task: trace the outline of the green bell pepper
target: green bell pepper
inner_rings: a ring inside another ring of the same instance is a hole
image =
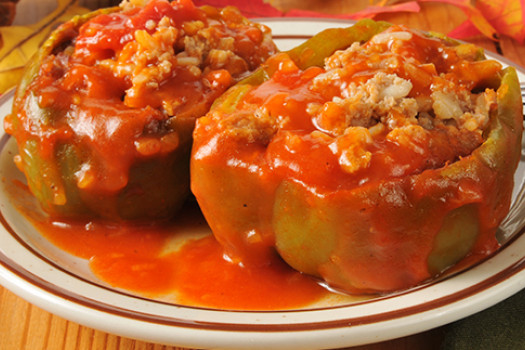
[[[488,88],[497,88],[497,109],[489,111],[490,120],[483,132],[482,143],[471,152],[446,161],[441,165],[431,166],[399,176],[378,173],[370,174],[371,179],[352,180],[353,173],[341,179],[339,166],[335,166],[329,153],[323,153],[323,135],[316,142],[313,135],[326,134],[317,130],[306,136],[301,126],[293,125],[285,130],[279,127],[288,114],[272,113],[270,101],[298,87],[292,83],[286,84],[279,72],[287,69],[286,58],[275,64],[271,60],[260,71],[232,88],[217,101],[207,116],[199,119],[195,130],[191,164],[191,182],[192,190],[214,234],[232,260],[245,264],[267,264],[271,255],[278,254],[293,268],[321,279],[333,287],[352,293],[383,293],[409,288],[435,277],[461,261],[467,266],[498,249],[495,232],[508,212],[513,186],[513,176],[521,154],[522,118],[519,85],[515,69],[511,67],[487,73],[477,72],[476,80],[470,86],[478,91]],[[388,27],[387,23],[364,20],[351,27],[321,33],[287,54],[303,74],[299,81],[335,51],[349,46],[354,42],[365,42]],[[479,50],[440,36],[447,45],[454,47],[457,55],[476,61],[485,60]],[[299,102],[284,98],[279,100],[284,110]],[[309,159],[315,159],[318,163],[300,168],[297,164],[307,164]],[[287,157],[275,151],[276,147],[287,149]],[[258,108],[257,103],[265,104],[267,111]],[[322,51],[317,51],[318,42],[323,42]],[[468,72],[460,72],[463,80]]]
[[[267,28],[249,21],[233,8],[217,9],[207,6],[196,8],[190,1],[176,2],[154,0],[141,7],[126,9],[118,7],[103,9],[73,18],[55,30],[43,45],[27,70],[16,92],[12,114],[5,119],[5,130],[17,139],[19,154],[17,164],[26,176],[29,187],[45,211],[54,217],[98,217],[121,220],[143,220],[172,218],[189,196],[189,160],[195,119],[205,114],[216,97],[242,77],[253,70],[276,50]]]

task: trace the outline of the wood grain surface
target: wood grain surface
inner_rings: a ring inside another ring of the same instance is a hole
[[[153,350],[184,349],[158,344],[154,344],[117,336],[82,326],[49,313],[23,300],[4,288],[0,287],[0,350],[16,350],[20,349],[37,350],[92,350],[96,349],[119,350],[144,349]],[[450,5],[428,3],[423,5],[420,13],[402,13],[382,15],[375,18],[399,24],[404,24],[410,27],[447,33],[465,20],[466,16],[462,11]],[[390,350],[439,349],[441,340],[447,326],[414,335],[385,342],[352,348],[358,350]],[[311,0],[272,0],[272,4],[280,9],[285,10],[293,7],[331,13],[345,13],[362,9],[367,5],[369,1]],[[467,40],[490,51],[498,53],[519,65],[525,66],[525,47],[508,38],[502,38],[499,43],[480,36]]]

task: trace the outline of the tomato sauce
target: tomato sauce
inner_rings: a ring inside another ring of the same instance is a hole
[[[118,223],[103,221],[55,221],[38,214],[36,210],[28,210],[30,201],[22,204],[22,196],[13,200],[20,205],[20,209],[44,237],[59,248],[75,256],[88,260],[89,266],[96,277],[109,286],[143,296],[190,306],[238,310],[279,310],[306,307],[332,294],[315,279],[293,270],[275,254],[270,263],[262,267],[248,267],[227,259],[222,248],[212,235],[200,233],[193,237],[184,233],[190,227],[198,226],[207,231],[205,222],[197,208],[189,204],[184,210],[185,219],[154,224]],[[26,190],[26,199],[30,197]]]

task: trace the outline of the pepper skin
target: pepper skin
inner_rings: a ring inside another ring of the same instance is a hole
[[[521,152],[522,118],[518,79],[515,70],[484,60],[480,51],[438,35],[440,41],[453,48],[444,56],[444,61],[455,55],[462,57],[456,61],[472,68],[459,71],[447,61],[421,65],[423,72],[447,69],[445,73],[435,74],[434,83],[443,77],[461,76],[457,79],[474,91],[496,88],[496,103],[492,109],[479,146],[462,154],[450,157],[446,150],[462,148],[453,137],[441,143],[439,128],[446,129],[455,123],[445,119],[442,126],[426,127],[436,138],[425,145],[416,138],[411,141],[428,148],[424,152],[412,144],[410,153],[401,150],[404,139],[372,141],[360,139],[349,131],[341,132],[333,125],[323,122],[337,120],[339,113],[330,114],[331,99],[322,111],[333,119],[310,121],[304,114],[318,102],[319,94],[312,94],[315,78],[324,73],[319,67],[323,60],[302,64],[300,51],[315,52],[316,37],[298,49],[271,58],[261,72],[232,88],[217,101],[207,116],[199,119],[195,130],[191,164],[192,190],[214,234],[232,261],[244,264],[267,264],[271,255],[278,254],[293,268],[321,279],[334,288],[357,294],[387,293],[412,287],[434,278],[459,262],[463,268],[496,251],[499,245],[495,237],[497,227],[508,213],[513,185],[513,177]],[[383,31],[390,26],[384,23],[365,20],[346,30],[352,34],[345,48],[356,42],[367,42],[374,34],[382,33],[373,40],[381,43]],[[434,86],[421,84],[415,77],[411,85],[414,98],[420,98]],[[337,71],[339,75],[320,94],[335,86],[339,88],[338,77],[344,76],[345,71]],[[339,41],[332,50],[325,48],[321,56],[326,57],[342,47]],[[329,43],[330,33],[320,33],[323,43]],[[434,45],[438,40],[435,35],[428,35],[429,45]],[[408,76],[411,72],[406,64],[399,72]],[[367,69],[353,77],[372,76]],[[369,154],[354,146],[362,143]],[[403,40],[408,34],[393,34]],[[343,157],[349,149],[353,158]],[[370,55],[370,62],[381,55]],[[304,107],[304,99],[313,104]],[[420,52],[415,52],[415,57],[425,56]],[[440,109],[436,99],[433,109]]]
[[[141,6],[124,3],[119,7],[104,9],[70,20],[58,28],[44,44],[17,89],[12,112],[4,121],[6,131],[17,139],[20,154],[14,160],[26,176],[29,187],[45,211],[53,217],[99,217],[118,220],[141,220],[172,218],[189,196],[189,160],[195,119],[205,114],[215,99],[230,86],[258,67],[275,49],[268,28],[250,22],[232,7],[217,9],[207,6],[196,8],[190,0],[167,1],[153,0]]]

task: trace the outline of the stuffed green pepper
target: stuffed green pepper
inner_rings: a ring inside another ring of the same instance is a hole
[[[12,114],[5,119],[5,130],[16,138],[20,152],[14,159],[26,176],[29,187],[45,211],[54,216],[71,217],[101,217],[113,219],[154,219],[172,217],[189,195],[189,158],[195,119],[205,114],[214,100],[228,88],[254,70],[276,50],[268,27],[250,22],[233,7],[218,9],[207,6],[195,7],[190,0],[169,1],[165,0],[138,1],[122,1],[121,6],[96,11],[73,19],[60,26],[43,45],[17,90]]]
[[[482,50],[470,44],[459,43],[441,35],[425,33],[399,26],[366,20],[349,28],[329,30],[321,33],[294,50],[272,56],[256,74],[227,91],[214,105],[208,114],[196,123],[191,163],[191,187],[210,226],[232,261],[244,264],[268,264],[271,255],[278,254],[295,269],[319,278],[332,287],[351,293],[385,293],[405,289],[427,281],[460,262],[470,264],[498,249],[495,232],[509,210],[514,175],[521,152],[522,118],[519,85],[514,69],[486,59]]]

